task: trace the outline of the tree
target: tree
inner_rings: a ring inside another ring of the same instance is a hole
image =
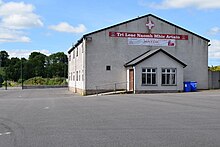
[[[220,71],[220,66],[213,66],[208,68],[210,69],[208,70],[215,71]]]
[[[51,77],[67,77],[68,65],[68,61],[67,54],[66,56],[63,52],[60,52],[53,54],[48,57],[48,65],[47,70],[48,68],[47,74]]]
[[[27,60],[24,58],[20,59],[16,57],[12,57],[10,60],[8,53],[5,51],[1,51],[0,54],[0,80],[5,79],[14,81],[16,82],[21,80],[21,76],[23,80],[26,80],[35,77],[40,77],[44,78],[46,77],[50,78],[55,77],[67,77],[68,65],[67,55],[66,55],[62,52],[60,52],[47,56],[39,52],[32,52]],[[22,77],[21,75],[22,72]]]
[[[30,72],[30,76],[32,76],[28,78],[39,76],[44,77],[47,75],[45,74],[46,60],[47,56],[39,52],[32,52],[30,56],[29,57],[28,63],[27,64],[28,72]]]
[[[17,81],[18,81],[21,75],[21,61],[20,59],[16,57],[17,58],[11,58],[9,61],[7,68],[7,74],[8,80]]]
[[[8,53],[5,51],[1,51],[0,54],[0,67],[4,67],[7,66],[7,63],[9,59],[8,60],[9,56]]]

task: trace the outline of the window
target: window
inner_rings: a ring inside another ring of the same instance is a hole
[[[76,57],[78,57],[78,46],[76,49]]]
[[[76,71],[76,81],[78,81],[78,71]]]
[[[73,52],[73,60],[75,57],[75,49]]]
[[[163,68],[162,71],[162,85],[176,85],[176,69],[172,68]]]
[[[80,80],[80,70],[79,72],[79,82]]]
[[[69,55],[69,61],[71,61],[71,52]]]
[[[156,68],[142,68],[142,85],[156,85]]]
[[[107,65],[106,68],[107,71],[110,71],[111,70],[111,66]]]

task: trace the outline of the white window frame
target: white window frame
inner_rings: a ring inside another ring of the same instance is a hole
[[[145,67],[147,68],[142,68],[141,75],[141,83],[142,85],[151,86],[156,86],[157,84],[157,68]],[[145,84],[143,80],[143,79],[145,75]],[[153,82],[154,80],[155,82],[155,83]],[[149,79],[150,76],[150,81]]]
[[[161,85],[164,86],[176,86],[177,84],[177,69],[175,68],[162,68],[161,71]],[[163,79],[164,78],[166,79]]]

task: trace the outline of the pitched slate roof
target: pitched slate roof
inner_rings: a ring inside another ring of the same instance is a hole
[[[192,32],[181,27],[167,21],[156,16],[152,14],[147,14],[149,15],[146,15],[132,19],[121,23],[119,23],[115,25],[110,26],[96,31],[83,35],[81,39],[77,41],[77,42],[74,46],[69,49],[68,53],[69,53],[83,41],[83,39],[90,35],[103,31],[109,29],[113,28],[117,26],[125,24],[136,20],[141,19],[145,17],[149,17],[150,16],[155,18],[159,20],[169,24],[173,26],[183,30],[200,38],[209,42],[210,42],[210,40],[199,35]]]
[[[164,50],[160,48],[158,49],[150,50],[135,58],[124,65],[125,67],[134,66],[147,59],[160,52],[164,52],[163,53],[171,58],[182,65],[183,65],[184,69],[187,65],[175,57]]]

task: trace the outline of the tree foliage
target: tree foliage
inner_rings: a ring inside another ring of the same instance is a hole
[[[9,59],[8,60],[9,56],[8,53],[5,51],[0,51],[0,67],[6,67]]]
[[[67,78],[67,70],[68,64],[67,55],[66,55],[62,52],[55,53],[51,55],[48,56],[43,54],[39,52],[32,52],[29,57],[28,59],[23,58],[21,59],[17,58],[17,57],[9,59],[9,54],[5,51],[1,51],[0,54],[0,77],[4,77],[2,78],[6,80],[6,79],[18,82],[21,78],[21,76],[23,80],[26,80],[35,77],[49,78],[58,77],[62,77]]]
[[[220,66],[213,66],[208,68],[210,69],[208,70],[213,71],[220,71]]]

